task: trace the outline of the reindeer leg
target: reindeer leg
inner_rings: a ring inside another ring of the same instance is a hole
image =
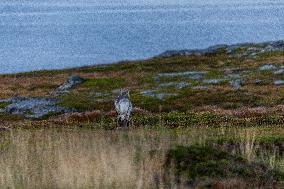
[[[117,127],[121,127],[120,117],[118,115],[116,123],[117,125]]]

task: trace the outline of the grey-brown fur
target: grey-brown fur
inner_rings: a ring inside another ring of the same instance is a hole
[[[122,90],[121,89],[120,94],[115,100],[114,103],[117,114],[117,123],[119,127],[128,127],[129,125],[130,118],[132,110],[132,104],[130,100],[129,90]]]

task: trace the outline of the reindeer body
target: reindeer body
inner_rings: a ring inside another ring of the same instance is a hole
[[[129,92],[127,91],[121,91],[120,95],[116,98],[114,103],[116,111],[118,116],[117,117],[117,122],[118,126],[123,127],[128,127],[129,125],[130,117],[132,110],[132,104],[129,97]]]

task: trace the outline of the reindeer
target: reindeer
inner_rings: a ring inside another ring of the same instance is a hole
[[[117,125],[120,127],[128,127],[129,125],[130,117],[132,110],[132,104],[130,100],[129,90],[120,90],[120,95],[115,99],[114,103],[116,111],[118,116],[117,117]]]

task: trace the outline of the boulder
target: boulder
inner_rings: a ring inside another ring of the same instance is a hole
[[[203,83],[210,84],[219,84],[227,80],[225,79],[209,79],[207,80],[203,80]]]
[[[231,86],[236,89],[240,89],[242,86],[242,80],[241,79],[238,79],[230,81]]]
[[[4,101],[11,103],[4,108],[0,110],[2,112],[8,113],[10,114],[21,115],[27,118],[33,118],[37,119],[42,118],[52,113],[66,113],[74,111],[72,110],[67,108],[61,107],[57,105],[57,100],[55,99],[50,98],[34,97],[12,97],[14,98],[7,99]]]
[[[164,78],[164,77],[169,78],[177,77],[181,77],[189,79],[198,80],[204,77],[208,72],[209,71],[188,71],[184,72],[179,72],[163,73],[159,73],[155,78],[156,81],[159,82],[161,77]]]
[[[269,64],[268,65],[264,65],[259,67],[258,70],[261,71],[273,70],[276,69],[276,66]]]
[[[225,51],[229,57],[235,57],[242,58],[240,57],[256,58],[259,54],[267,52],[277,51],[284,50],[284,42],[283,40],[281,41],[276,41],[261,43],[242,43],[230,45],[217,45],[213,46],[203,49],[193,49],[177,50],[167,51],[157,56],[158,57],[163,57],[184,56],[188,56],[193,55],[198,56],[208,54],[216,53],[220,51]],[[239,49],[245,49],[239,53],[234,52]]]
[[[195,86],[191,88],[194,90],[204,90],[208,89],[208,86]]]
[[[277,85],[284,85],[284,80],[278,80],[274,81],[274,84]]]
[[[226,73],[225,78],[230,79],[235,78],[233,79],[241,78],[241,75],[239,74],[227,74]]]
[[[156,76],[161,77],[175,77],[184,76],[182,77],[194,76],[198,75],[198,76],[207,74],[209,72],[207,71],[187,71],[185,72],[179,72],[165,73],[161,73]]]
[[[83,82],[83,80],[80,76],[76,75],[71,75],[73,76],[70,76],[68,80],[57,88],[52,94],[52,95],[57,96],[62,94],[67,93],[73,88],[77,85]]]
[[[188,86],[190,84],[186,82],[170,82],[168,83],[161,83],[159,86],[159,88],[174,87],[178,89],[182,89]]]
[[[274,72],[275,75],[279,75],[284,73],[284,68],[282,68]]]
[[[164,100],[165,98],[174,96],[178,96],[178,94],[174,93],[167,93],[159,92],[156,90],[149,90],[145,91],[142,91],[140,94],[143,96],[152,97],[156,98],[160,100]]]
[[[229,68],[224,68],[223,71],[228,72],[236,71],[240,71],[242,69],[238,67],[232,68],[227,67]]]
[[[220,44],[222,45],[217,45],[213,46],[203,49],[195,49],[175,50],[167,51],[157,56],[160,57],[165,57],[182,56],[199,55],[212,54],[217,52],[221,49],[225,49],[229,46],[228,45],[224,45]]]
[[[256,79],[254,82],[254,84],[262,84],[263,81],[259,79]]]

